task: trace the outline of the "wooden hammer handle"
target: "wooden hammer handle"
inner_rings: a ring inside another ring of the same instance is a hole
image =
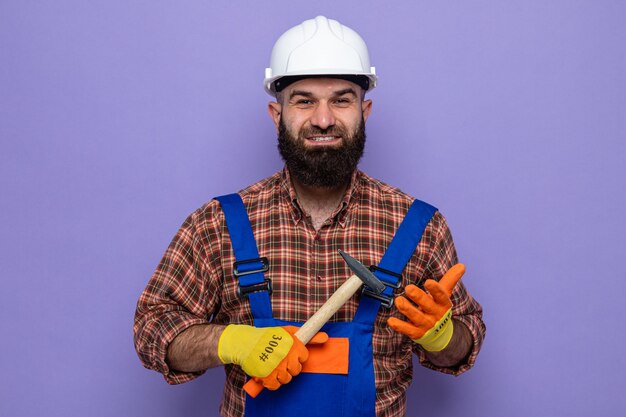
[[[313,337],[334,314],[353,296],[363,283],[361,279],[355,275],[351,275],[333,294],[298,330],[294,335],[305,345],[310,341]],[[244,389],[251,397],[255,398],[263,389],[263,385],[255,379],[251,379],[244,385]]]
[[[363,283],[363,281],[355,275],[352,276],[346,280],[318,310],[296,331],[295,335],[305,346],[313,337],[344,304],[353,296]]]

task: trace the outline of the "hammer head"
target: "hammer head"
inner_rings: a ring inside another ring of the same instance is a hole
[[[338,251],[354,274],[362,280],[366,286],[370,288],[374,293],[379,294],[383,292],[385,288],[385,284],[378,279],[372,272],[361,263],[357,260],[352,257],[341,250]]]

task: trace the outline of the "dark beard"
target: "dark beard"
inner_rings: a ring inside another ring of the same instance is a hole
[[[305,186],[331,188],[348,184],[363,154],[366,140],[365,125],[363,117],[356,130],[350,134],[342,127],[334,126],[324,130],[316,128],[303,129],[297,138],[291,135],[284,124],[282,118],[279,123],[278,146],[280,154],[292,176]],[[344,139],[339,147],[326,147],[318,149],[308,149],[304,144],[305,138],[311,134],[326,135],[340,135]]]

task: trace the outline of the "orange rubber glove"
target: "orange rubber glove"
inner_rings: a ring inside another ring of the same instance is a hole
[[[308,351],[298,339],[292,336],[298,328],[291,326],[259,328],[247,325],[240,325],[232,324],[225,328],[218,342],[218,355],[222,362],[226,364],[233,363],[241,366],[245,373],[254,378],[265,387],[272,390],[276,390],[283,384],[290,382],[293,376],[298,375],[302,369],[302,363],[308,359]],[[320,332],[308,343],[323,343],[329,338],[326,333]]]
[[[444,349],[449,343],[453,334],[452,311],[452,303],[450,297],[455,286],[465,272],[465,266],[461,264],[456,264],[446,272],[439,282],[429,279],[424,283],[424,287],[428,292],[423,291],[412,283],[405,288],[405,293],[411,301],[403,296],[396,297],[395,304],[399,311],[405,315],[409,320],[408,322],[392,317],[387,320],[388,325],[396,331],[409,337],[428,351],[435,352]]]
[[[266,388],[272,390],[277,390],[281,385],[289,383],[293,377],[299,374],[302,370],[302,364],[309,358],[309,352],[303,343],[297,337],[293,337],[293,346],[287,355],[266,378],[254,378]],[[306,344],[323,344],[329,339],[328,335],[324,332],[319,332]],[[298,329],[296,326],[282,326],[288,333],[293,336]]]

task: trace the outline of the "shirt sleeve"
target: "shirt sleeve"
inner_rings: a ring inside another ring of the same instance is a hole
[[[221,274],[218,264],[213,264],[208,260],[220,258],[216,256],[210,256],[211,247],[216,247],[215,237],[205,229],[210,220],[209,216],[204,216],[202,210],[198,210],[187,218],[174,237],[147,286],[139,298],[134,321],[134,340],[137,353],[144,366],[163,374],[169,384],[179,384],[192,380],[205,372],[181,372],[171,369],[166,362],[166,356],[169,345],[181,332],[193,325],[207,324],[219,304],[218,297],[219,278]]]
[[[466,359],[456,366],[448,368],[439,367],[429,361],[420,345],[415,344],[414,349],[421,365],[440,372],[455,375],[459,375],[468,370],[473,366],[480,350],[486,333],[486,328],[482,318],[482,307],[469,293],[461,280],[457,284],[451,296],[453,319],[460,321],[469,329],[472,337],[472,348]],[[445,218],[438,212],[430,222],[432,241],[431,247],[432,251],[424,275],[424,279],[432,279],[439,281],[448,270],[459,261],[450,231]]]

